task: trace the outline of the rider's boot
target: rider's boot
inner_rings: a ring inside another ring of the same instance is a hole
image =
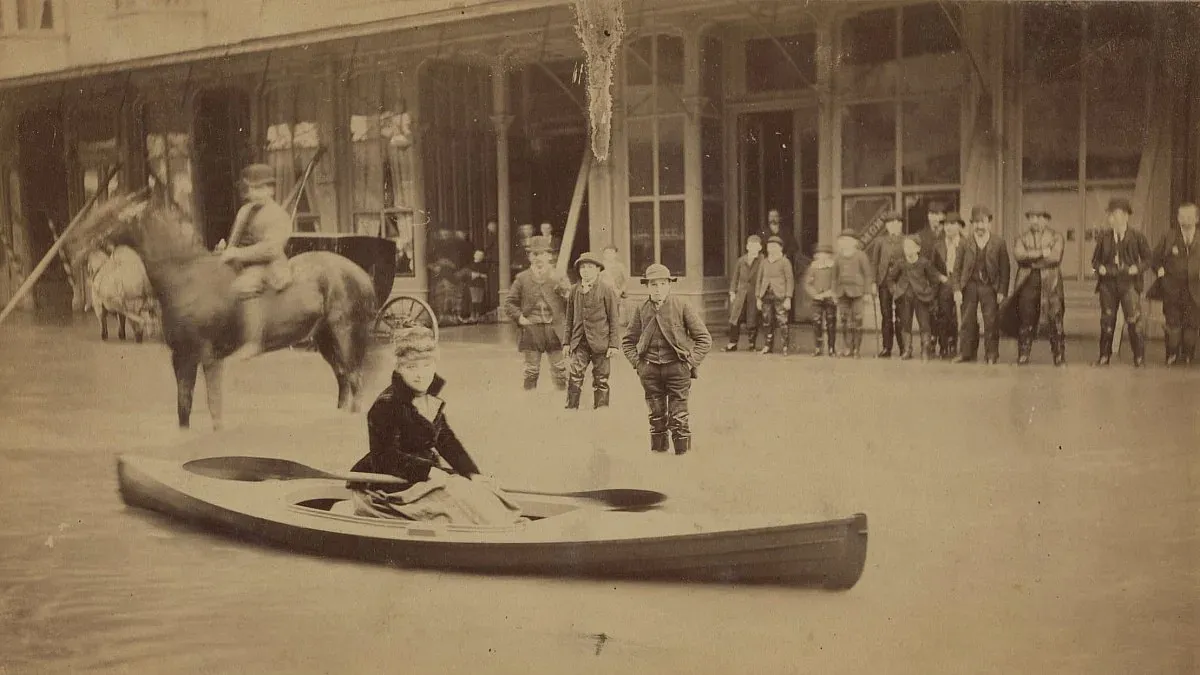
[[[263,350],[262,342],[264,323],[263,299],[259,297],[241,299],[241,306],[243,339],[241,347],[229,357],[234,360],[245,360],[261,354]]]

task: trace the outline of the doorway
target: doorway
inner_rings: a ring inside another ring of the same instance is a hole
[[[239,179],[241,170],[250,162],[253,155],[250,134],[251,105],[249,96],[239,89],[230,88],[204,90],[198,95],[195,110],[195,153],[197,169],[197,182],[196,191],[199,222],[202,226],[206,246],[211,249],[229,233],[242,201]]]
[[[33,262],[41,261],[56,239],[50,228],[62,233],[71,218],[64,147],[63,119],[57,110],[46,109],[27,112],[19,119],[17,127],[21,204],[21,215],[26,224]],[[59,264],[51,264],[33,289],[35,308],[39,313],[51,315],[70,315],[72,294],[65,270]]]
[[[782,110],[741,113],[738,118],[739,197],[740,211],[739,252],[747,236],[766,229],[767,213],[773,209],[778,210],[785,228],[790,222],[800,250],[799,258],[811,258],[818,242],[818,121],[816,108],[808,106]]]

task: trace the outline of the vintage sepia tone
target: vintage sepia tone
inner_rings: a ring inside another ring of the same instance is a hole
[[[1200,667],[1200,476],[1196,349],[1200,336],[1200,7],[1184,2],[649,0],[0,0],[0,675],[59,673],[1196,673]]]

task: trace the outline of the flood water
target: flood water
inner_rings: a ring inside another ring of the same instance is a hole
[[[122,504],[116,490],[115,457],[124,452],[179,459],[218,454],[280,455],[328,468],[347,468],[365,449],[364,418],[335,412],[332,377],[316,354],[292,351],[267,355],[226,376],[227,430],[211,432],[200,385],[191,432],[175,429],[173,377],[162,345],[101,344],[91,323],[40,327],[19,321],[0,330],[0,673],[395,673],[399,672],[480,673],[1194,673],[1200,618],[1200,455],[1196,405],[1200,371],[987,368],[790,358],[785,362],[747,354],[714,355],[694,386],[695,453],[679,458],[647,453],[642,402],[632,373],[617,363],[611,411],[567,413],[547,383],[533,396],[519,392],[520,359],[511,345],[449,344],[443,351],[450,419],[481,465],[510,486],[552,490],[645,486],[669,493],[673,510],[802,512],[824,517],[864,511],[872,518],[867,571],[858,586],[845,593],[800,589],[494,577],[396,569],[293,554],[193,530]],[[387,364],[374,359],[368,398],[384,387]]]

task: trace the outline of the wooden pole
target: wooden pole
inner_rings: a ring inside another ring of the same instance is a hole
[[[101,191],[98,190],[87,202],[63,231],[61,237],[54,243],[0,313],[0,325],[15,308],[20,301],[32,288],[48,267],[55,256],[63,247],[73,229],[81,222],[100,196]],[[99,185],[107,185],[120,168],[119,162],[108,173]]]
[[[573,195],[565,230],[563,236],[557,264],[559,274],[565,273],[570,261],[570,256],[576,234],[584,196],[586,192],[592,157],[591,149],[585,146],[578,176]]]
[[[58,254],[69,286],[71,288],[73,299],[78,296],[82,299],[74,279],[71,263],[65,251],[59,250]],[[52,219],[47,218],[47,226],[51,233],[53,241],[57,242],[60,237]],[[74,310],[74,301],[72,304]]]

